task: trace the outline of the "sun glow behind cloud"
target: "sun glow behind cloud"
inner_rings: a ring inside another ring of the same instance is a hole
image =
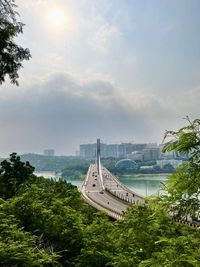
[[[64,26],[65,22],[66,22],[65,18],[65,14],[64,13],[61,9],[57,8],[52,8],[49,13],[49,20],[52,26],[59,28]]]
[[[82,137],[94,139],[96,135],[106,138],[123,140],[134,137],[136,142],[161,140],[165,129],[177,129],[185,124],[181,119],[187,115],[193,118],[198,117],[200,112],[198,101],[200,94],[200,57],[199,50],[200,42],[199,13],[200,1],[195,0],[187,1],[151,1],[151,5],[148,1],[84,0],[16,0],[19,7],[20,20],[25,23],[24,34],[19,36],[22,46],[30,48],[33,57],[30,61],[24,63],[24,69],[20,71],[20,87],[13,89],[10,85],[10,95],[4,84],[0,88],[0,123],[2,127],[0,146],[2,151],[26,151],[37,147],[41,149],[44,145],[49,146],[55,145],[56,149],[72,151],[76,149]],[[72,83],[70,78],[65,78],[61,75],[53,76],[57,73],[71,73],[76,81]],[[21,121],[13,126],[18,109]],[[110,90],[105,81],[112,81],[114,89]],[[22,129],[30,129],[30,134],[18,132]],[[60,89],[64,78],[64,93]],[[23,134],[29,137],[26,144]],[[45,75],[50,75],[53,79],[47,79]],[[90,79],[98,80],[91,84]],[[34,127],[27,126],[30,121]],[[27,121],[21,114],[27,115]],[[29,146],[32,139],[33,148]],[[20,99],[16,105],[16,98]],[[91,133],[91,125],[94,130]],[[15,148],[15,144],[20,146]]]
[[[75,30],[74,15],[71,9],[64,6],[56,6],[49,9],[49,10],[47,14],[48,24],[51,31],[64,32],[65,32],[65,34],[73,33]]]

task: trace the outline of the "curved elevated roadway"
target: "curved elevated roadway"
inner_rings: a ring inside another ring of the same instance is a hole
[[[87,175],[81,190],[81,193],[85,201],[95,208],[102,211],[106,212],[110,216],[116,219],[122,219],[125,211],[131,206],[129,205],[138,204],[145,204],[145,200],[144,197],[126,187],[114,176],[103,166],[101,165],[100,156],[100,139],[97,139],[97,155],[96,164],[91,164],[88,170]],[[188,224],[193,227],[200,229],[200,223],[198,222],[194,224],[192,221],[183,221],[177,220],[182,224]]]
[[[100,165],[100,156],[98,159],[98,164],[90,164],[87,175],[81,190],[82,195],[86,202],[95,208],[99,210],[105,211],[108,215],[116,219],[122,219],[125,211],[129,208],[131,204],[144,204],[145,202],[144,198],[140,195],[134,192],[127,188],[118,181],[117,178],[112,175],[105,167]]]

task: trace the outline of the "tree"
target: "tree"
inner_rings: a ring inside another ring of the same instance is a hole
[[[189,162],[192,164],[200,164],[200,119],[196,119],[193,121],[190,120],[189,117],[185,117],[188,122],[190,124],[182,128],[177,131],[166,131],[164,138],[165,141],[168,137],[170,139],[165,145],[163,149],[163,152],[170,151],[175,151],[176,153],[180,153],[187,154],[189,157]]]
[[[51,267],[55,266],[59,266],[57,260],[59,257],[57,254],[50,250],[47,251],[40,243],[40,239],[34,235],[24,231],[23,228],[19,227],[19,222],[15,219],[13,215],[6,214],[0,206],[0,266],[11,267],[20,267],[18,266],[24,267],[28,266],[32,267],[37,266],[47,266]]]
[[[90,207],[83,201],[77,188],[67,183],[63,180],[56,181],[52,179],[46,179],[42,177],[36,177],[30,181],[29,185],[25,190],[21,190],[19,194],[4,202],[0,207],[0,214],[2,206],[2,211],[8,215],[12,215],[19,221],[19,225],[26,231],[38,237],[43,248],[44,248],[48,251],[53,251],[59,255],[59,261],[62,266],[74,266],[73,263],[83,246],[83,232],[87,224],[94,220],[94,215],[96,211]],[[87,218],[88,216],[93,218]]]
[[[141,262],[139,266],[142,267],[163,267],[167,266],[182,267],[198,267],[199,265],[199,261],[194,252],[195,241],[197,241],[195,239],[190,237],[184,236],[175,236],[177,237],[167,238],[162,238],[159,240],[155,242],[156,248],[154,249],[154,253],[152,253],[152,257],[148,259]]]
[[[188,125],[182,128],[177,131],[167,131],[164,138],[171,138],[165,145],[163,150],[164,152],[173,150],[177,153],[187,154],[189,159],[188,162],[179,167],[175,173],[169,177],[166,183],[166,187],[167,195],[163,196],[164,202],[168,208],[169,211],[173,213],[177,217],[186,219],[186,221],[188,217],[195,217],[199,211],[200,207],[200,118],[192,121],[187,117]]]
[[[78,265],[76,266],[82,267],[86,267],[84,266],[90,267],[94,266],[98,267],[107,266],[114,266],[107,264],[112,262],[112,257],[116,250],[115,242],[116,242],[114,231],[117,230],[114,224],[108,220],[107,215],[99,217],[94,216],[94,221],[90,225],[85,228],[84,235],[84,245],[79,256],[77,257],[78,261]]]
[[[18,14],[15,10],[17,6],[15,4],[15,0],[0,0],[0,85],[5,81],[5,76],[8,75],[12,83],[18,85],[18,71],[22,66],[22,60],[29,60],[31,56],[29,49],[25,48],[25,49],[15,43],[15,38],[19,35],[17,34],[23,33],[23,28],[24,24],[17,21]]]
[[[0,193],[1,197],[2,197],[6,199],[12,197],[18,193],[20,189],[21,188],[33,177],[34,167],[33,167],[28,163],[30,162],[22,162],[19,157],[16,153],[12,153],[11,155],[10,153],[10,160],[5,160],[1,162],[0,167],[0,182],[1,188]]]

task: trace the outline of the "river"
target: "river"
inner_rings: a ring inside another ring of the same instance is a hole
[[[153,194],[157,194],[163,183],[165,182],[167,175],[160,175],[146,174],[144,175],[127,175],[119,176],[118,178],[123,184],[131,189],[136,192],[145,196],[148,196]],[[38,176],[43,176],[46,178],[52,178],[57,180],[61,177],[60,176],[54,172],[50,172],[44,171],[46,172],[36,172],[34,173]],[[76,186],[80,189],[83,183],[83,180],[74,179],[72,180],[66,178],[65,180],[70,183]]]
[[[145,175],[129,175],[119,176],[118,179],[126,186],[136,192],[141,194],[145,196],[156,194],[157,194],[159,190],[162,186],[165,181],[166,181],[167,175],[147,174],[143,174]]]

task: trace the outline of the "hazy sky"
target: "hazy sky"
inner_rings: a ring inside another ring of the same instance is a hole
[[[185,124],[184,118],[187,114],[193,119],[199,117],[200,111],[200,0],[194,0],[21,0],[17,0],[18,10],[21,16],[20,20],[25,23],[24,32],[16,41],[24,47],[31,48],[32,60],[24,63],[24,69],[20,71],[20,87],[15,87],[8,82],[0,86],[0,157],[15,151],[19,153],[30,152],[40,153],[47,148],[55,148],[57,154],[72,154],[79,149],[79,144],[95,140],[99,137],[106,143],[123,141],[146,142],[161,142],[166,129],[176,129]]]

